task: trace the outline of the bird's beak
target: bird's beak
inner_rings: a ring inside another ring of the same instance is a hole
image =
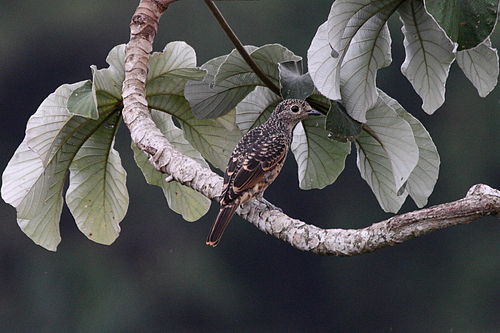
[[[318,111],[313,109],[311,109],[307,111],[307,114],[310,115],[321,115],[323,114]]]

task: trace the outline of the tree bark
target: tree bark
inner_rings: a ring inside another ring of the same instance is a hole
[[[468,223],[483,216],[500,214],[500,192],[486,185],[474,185],[463,199],[395,216],[362,229],[322,229],[287,216],[282,211],[266,201],[254,199],[238,208],[237,213],[263,231],[287,242],[298,249],[324,255],[349,256],[366,253],[397,244],[433,231],[456,225]],[[145,95],[145,83],[147,75],[149,57],[162,13],[176,0],[142,0],[132,18],[130,26],[131,32],[125,55],[125,79],[123,85],[123,119],[130,131],[132,140],[148,157],[153,166],[161,172],[169,174],[171,178],[196,190],[211,199],[218,198],[222,188],[222,178],[210,170],[202,166],[192,159],[176,151],[156,126],[150,116]]]

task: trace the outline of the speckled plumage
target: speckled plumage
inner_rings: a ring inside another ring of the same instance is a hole
[[[224,177],[224,183],[220,201],[221,207],[218,215],[208,235],[206,243],[212,246],[216,246],[235,211],[237,207],[254,197],[261,197],[266,189],[275,179],[281,171],[289,149],[292,137],[292,132],[297,123],[311,114],[320,114],[311,108],[306,101],[295,99],[286,99],[276,107],[268,120],[264,123],[245,134],[235,148],[229,160]]]

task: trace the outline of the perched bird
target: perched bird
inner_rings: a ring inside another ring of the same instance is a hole
[[[297,99],[287,99],[278,104],[267,121],[251,130],[245,134],[235,148],[230,158],[225,172],[223,188],[220,201],[221,208],[206,240],[206,244],[215,247],[219,242],[224,231],[238,206],[254,197],[261,198],[265,190],[275,179],[281,171],[291,143],[293,128],[302,120],[311,115],[319,115],[320,113],[312,108],[306,101]]]

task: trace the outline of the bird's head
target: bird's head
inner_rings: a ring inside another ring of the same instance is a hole
[[[321,113],[313,109],[306,101],[299,99],[286,99],[279,103],[276,107],[271,117],[286,125],[289,129],[293,129],[300,121],[306,118],[311,115],[320,115]]]

